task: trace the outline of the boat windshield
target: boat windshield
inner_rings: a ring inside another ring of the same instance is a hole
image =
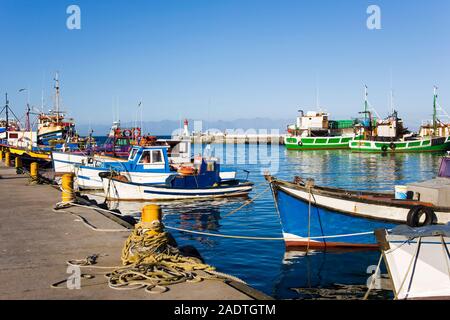
[[[134,159],[137,153],[138,149],[134,148],[133,148],[129,156],[129,161],[135,160]]]
[[[442,159],[439,171],[439,177],[450,178],[450,157],[444,157]]]

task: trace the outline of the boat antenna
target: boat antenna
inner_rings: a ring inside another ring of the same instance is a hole
[[[394,92],[392,88],[391,87],[390,94],[390,103],[391,113],[393,114],[395,112],[394,103]]]
[[[316,73],[316,108],[318,109],[320,105],[319,98],[319,83],[318,76]]]
[[[393,81],[393,74],[392,69],[391,67],[390,74],[390,104],[391,112],[394,113],[394,98]]]
[[[143,131],[144,131],[143,124],[143,107],[144,105],[141,100],[140,105],[140,130]]]
[[[437,93],[438,87],[436,86],[434,86],[434,90],[433,105],[433,136],[437,135],[436,134],[437,128],[437,100],[438,96]]]
[[[41,108],[43,114],[44,112],[44,89],[42,89],[41,92]]]

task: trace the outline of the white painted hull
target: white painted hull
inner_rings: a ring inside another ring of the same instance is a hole
[[[92,190],[99,189],[103,189],[103,184],[102,179],[98,174],[102,172],[107,172],[107,170],[102,170],[95,168],[78,167],[75,172],[77,179],[77,183],[79,188],[84,189],[88,189]],[[146,172],[148,173],[140,172],[121,172],[121,176],[122,175],[126,176],[131,182],[137,183],[156,184],[162,184],[166,182],[167,177],[174,173],[156,173]]]
[[[77,166],[74,170],[77,180],[78,187],[82,189],[91,189],[89,190],[103,189],[103,185],[102,180],[98,174],[102,172],[107,172],[107,170],[102,170],[98,168],[93,168],[79,167]],[[131,182],[143,184],[162,184],[166,182],[167,177],[174,174],[174,172],[166,173],[140,172],[121,172],[121,174],[127,177]],[[222,180],[231,180],[235,178],[236,172],[231,171],[229,172],[220,172],[220,176]]]
[[[219,175],[222,180],[232,180],[236,179],[236,171],[220,171]]]
[[[423,237],[420,241],[420,249],[418,252],[418,239],[410,240],[404,236],[394,235],[388,235],[387,239],[389,243],[390,249],[384,252],[385,259],[393,284],[396,295],[398,299],[417,299],[450,297],[450,259],[448,252],[450,245],[450,237]],[[447,251],[444,246],[443,241],[444,241]]]
[[[86,164],[88,160],[88,156],[81,154],[66,153],[58,152],[52,152],[53,166],[55,173],[59,174],[68,173],[75,173],[75,164]]]
[[[123,182],[112,179],[105,178],[103,181],[103,185],[105,196],[108,199],[145,201],[168,200],[193,199],[207,199],[219,197],[236,196],[243,196],[248,194],[252,189],[252,185],[243,185],[239,186],[222,188],[222,187],[202,189],[185,189],[163,188],[153,186]]]
[[[121,159],[104,156],[96,155],[93,157],[87,156],[89,155],[71,153],[57,152],[52,152],[53,165],[55,173],[59,174],[68,173],[76,173],[76,165],[85,165],[89,163],[90,158],[96,161],[121,162],[128,161],[125,159]]]
[[[327,208],[344,213],[351,214],[372,219],[391,221],[401,223],[406,223],[408,213],[411,208],[397,207],[389,205],[376,204],[348,199],[326,196],[314,193],[315,205]],[[305,191],[295,189],[280,185],[279,188],[304,200],[305,201],[309,201],[309,193]],[[444,212],[434,211],[437,219],[437,223],[444,224],[450,222],[450,212]]]

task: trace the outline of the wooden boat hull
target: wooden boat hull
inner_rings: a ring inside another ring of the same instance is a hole
[[[204,199],[219,198],[237,196],[246,196],[252,190],[253,184],[251,183],[241,183],[235,186],[220,186],[211,188],[197,189],[184,189],[172,188],[161,185],[158,186],[154,185],[142,184],[120,181],[115,179],[103,178],[103,187],[106,199],[110,199],[126,201],[146,201],[169,200],[192,199]]]
[[[50,153],[48,152],[41,152],[29,150],[18,148],[13,147],[9,147],[9,150],[12,154],[20,156],[26,156],[33,159],[50,161],[51,160]]]
[[[307,246],[311,248],[336,247],[360,247],[365,246],[370,247],[376,245],[376,240],[372,232],[376,229],[383,228],[389,229],[397,224],[406,223],[408,213],[412,208],[421,203],[410,201],[392,200],[395,195],[375,193],[361,193],[331,188],[312,187],[310,191],[304,186],[274,179],[270,177],[271,184],[275,200],[280,216],[286,247],[303,247]],[[450,219],[450,208],[435,210],[436,219],[437,223],[447,223]],[[338,235],[352,235],[341,237]]]
[[[397,153],[420,152],[442,152],[450,149],[450,137],[439,137],[437,138],[425,138],[420,140],[404,141],[390,142],[386,142],[363,140],[355,141],[357,140],[352,140],[349,145],[352,152],[361,152],[384,153]]]

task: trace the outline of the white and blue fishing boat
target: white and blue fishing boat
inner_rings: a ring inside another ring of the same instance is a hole
[[[192,171],[192,163],[182,163],[172,160],[177,156],[169,145],[160,145],[156,146],[137,146],[133,147],[127,161],[111,159],[102,160],[94,158],[88,163],[81,165],[76,165],[74,171],[77,178],[77,184],[80,189],[103,189],[102,179],[98,174],[113,171],[121,175],[126,177],[129,182],[144,184],[159,184],[164,183],[169,176],[176,174],[181,174]],[[219,172],[221,179],[225,181],[235,179],[236,171],[226,169]],[[171,152],[172,157],[168,156]]]
[[[312,248],[346,248],[377,247],[373,230],[382,228],[389,229],[399,224],[406,224],[412,227],[418,227],[435,224],[447,224],[450,220],[450,157],[443,157],[438,177],[428,181],[405,185],[403,194],[352,191],[335,188],[315,186],[313,180],[306,180],[296,177],[293,182],[279,180],[269,175],[265,176],[271,185],[276,206],[278,210],[282,226],[283,236],[287,247]]]
[[[178,172],[168,173],[163,167],[168,165],[161,162],[161,167],[154,173],[165,180],[161,183],[139,183],[130,181],[127,176],[113,172],[105,172],[100,174],[106,199],[134,201],[180,200],[181,199],[205,199],[229,197],[242,196],[247,196],[253,187],[253,184],[247,180],[231,179],[225,180],[220,177],[220,165],[216,159],[206,159],[202,157],[196,157],[192,167],[185,167]],[[156,159],[161,160],[160,156],[167,160],[167,153],[160,154]],[[156,150],[167,150],[165,149],[153,149],[150,161],[152,161]],[[164,179],[163,173],[167,175]]]

